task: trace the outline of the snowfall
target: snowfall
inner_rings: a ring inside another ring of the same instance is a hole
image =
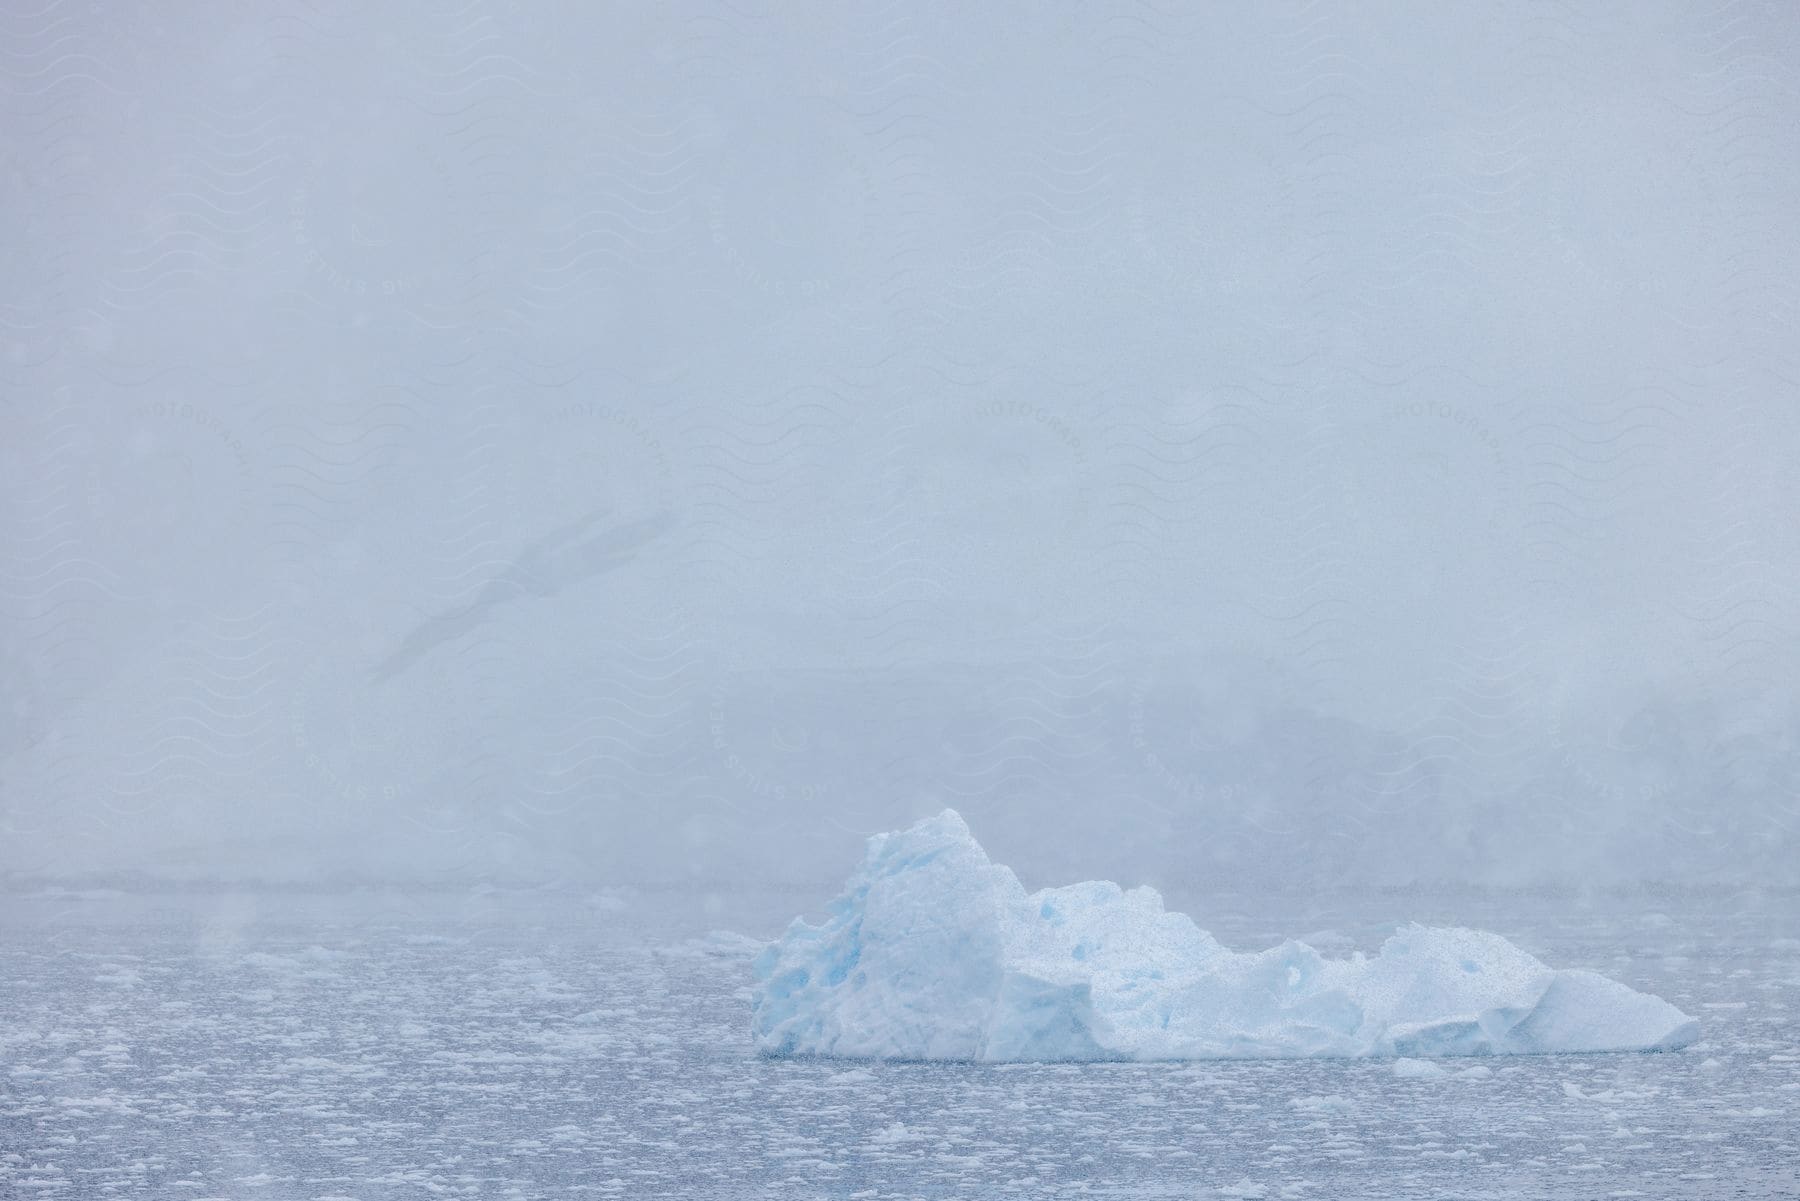
[[[1155,889],[1095,881],[1027,893],[1011,870],[991,862],[958,813],[949,809],[902,832],[870,838],[866,859],[821,926],[797,920],[755,960],[754,1036],[763,1052],[889,1059],[1003,1062],[1372,1056],[1426,1057],[1677,1049],[1698,1041],[1700,1024],[1675,1006],[1588,970],[1553,970],[1499,935],[1461,928],[1402,927],[1371,957],[1328,958],[1304,942],[1290,940],[1261,953],[1233,953],[1184,915],[1167,911]]]

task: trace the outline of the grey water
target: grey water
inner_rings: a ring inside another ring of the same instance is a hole
[[[55,889],[5,896],[0,911],[0,1194],[8,1197],[242,1199],[1100,1196],[1286,1198],[1787,1197],[1800,1191],[1800,898],[1783,891],[1180,893],[1168,899],[1238,949],[1300,935],[1335,953],[1372,949],[1392,926],[1411,919],[1492,927],[1556,966],[1587,966],[1666,997],[1703,1021],[1703,1041],[1682,1053],[1440,1060],[1443,1077],[1404,1078],[1388,1060],[1218,1061],[1169,1064],[964,1065],[772,1060],[755,1055],[748,1036],[749,964],[759,942],[832,894],[823,887],[782,891],[275,890],[127,892]]]

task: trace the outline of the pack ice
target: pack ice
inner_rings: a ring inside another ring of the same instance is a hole
[[[820,926],[797,920],[754,961],[753,1033],[764,1054],[979,1061],[1140,1060],[1229,1057],[1434,1056],[1675,1049],[1695,1041],[1699,1024],[1672,1005],[1589,971],[1552,969],[1498,935],[1466,929],[1406,926],[1387,939],[1376,956],[1329,959],[1297,940],[1259,953],[1233,953],[1183,915],[1166,911],[1156,890],[1098,881],[1026,893],[1011,870],[991,862],[956,811],[947,810],[906,830],[870,838],[865,860]]]

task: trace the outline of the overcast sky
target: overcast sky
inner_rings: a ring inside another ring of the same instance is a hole
[[[556,882],[833,879],[863,836],[951,803],[1033,885],[1077,874],[1291,886],[1426,878],[1794,880],[1800,559],[1799,24],[1786,4],[1213,5],[904,6],[477,4],[61,5],[6,16],[0,272],[0,869],[14,877]]]

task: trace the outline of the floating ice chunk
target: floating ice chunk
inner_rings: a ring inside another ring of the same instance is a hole
[[[896,1146],[909,1143],[924,1141],[924,1135],[910,1129],[900,1122],[893,1122],[869,1137],[869,1142],[878,1146]]]
[[[1167,911],[1155,890],[1089,882],[1027,894],[1010,869],[992,863],[955,812],[949,809],[908,829],[871,838],[863,862],[820,926],[797,920],[755,959],[752,1024],[756,1045],[767,1054],[980,1061],[1131,1060],[1239,1057],[1374,1056],[1425,1058],[1464,1055],[1673,1049],[1696,1041],[1699,1024],[1672,1005],[1590,972],[1553,970],[1496,934],[1410,925],[1393,934],[1374,957],[1329,958],[1295,940],[1258,953],[1231,953],[1184,915]]]
[[[1451,1073],[1433,1061],[1401,1057],[1393,1060],[1392,1069],[1395,1076],[1408,1079],[1444,1079]]]

